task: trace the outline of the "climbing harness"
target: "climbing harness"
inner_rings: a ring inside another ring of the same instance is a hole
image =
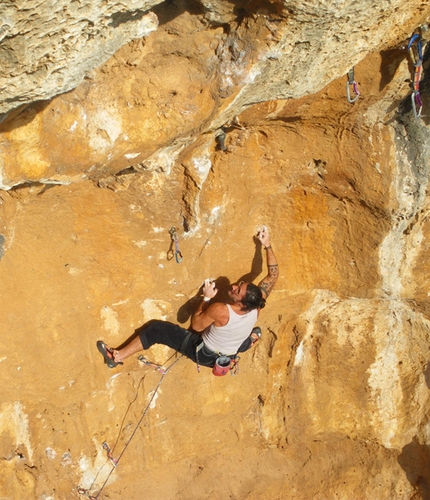
[[[360,94],[358,90],[357,84],[354,78],[354,68],[351,68],[347,74],[348,79],[346,85],[346,89],[347,99],[349,103],[354,103],[358,98]],[[355,95],[354,99],[351,96],[351,85]]]
[[[423,58],[422,47],[421,35],[417,33],[412,36],[408,44],[408,52],[412,63],[414,67],[414,71],[412,85],[412,89],[411,99],[414,115],[417,119],[422,116],[422,107],[423,107],[420,93],[419,86],[421,78]]]
[[[168,253],[168,260],[172,259],[174,254],[177,263],[181,262],[183,258],[182,254],[179,248],[179,241],[175,226],[174,228],[173,226],[169,231],[172,240],[172,244],[171,248]],[[173,252],[173,244],[175,247],[175,252]]]
[[[111,461],[113,466],[97,494],[93,495],[89,495],[89,490],[79,486],[76,488],[78,493],[85,496],[91,500],[98,500],[110,477],[117,466],[140,426],[150,407],[154,399],[157,394],[163,380],[166,375],[170,370],[183,356],[182,354],[162,372],[161,377],[156,387],[151,396],[149,401],[129,438],[125,444],[123,449],[119,456],[115,459],[107,442],[103,442],[103,449],[106,450],[108,459]]]
[[[239,368],[238,364],[241,357],[237,353],[233,355],[224,355],[218,352],[212,352],[217,355],[212,369],[212,373],[216,376],[221,376],[226,375],[229,371],[231,375],[235,375],[239,372]],[[205,346],[203,341],[198,345],[196,347],[196,365],[198,373],[200,373],[200,368],[198,352]]]
[[[166,370],[163,366],[152,362],[142,355],[139,355],[138,358],[139,361],[144,364],[144,365],[153,367],[158,371],[163,374],[167,373],[166,372]]]

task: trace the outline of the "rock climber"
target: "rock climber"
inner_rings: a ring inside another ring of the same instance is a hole
[[[270,294],[278,278],[279,272],[277,260],[270,242],[270,235],[267,227],[263,225],[256,236],[265,250],[268,270],[267,274],[257,285],[243,281],[231,286],[227,301],[208,303],[214,298],[218,292],[215,281],[209,279],[205,280],[202,289],[203,295],[198,306],[191,319],[191,331],[170,322],[158,320],[150,321],[137,330],[135,336],[121,348],[116,349],[108,347],[101,339],[97,343],[97,347],[109,369],[123,364],[124,360],[143,349],[148,349],[155,344],[167,345],[185,355],[199,365],[213,367],[217,358],[223,355],[234,360],[238,352],[243,352],[249,349],[259,338],[261,331],[258,327],[253,329],[261,309],[265,306],[267,298]]]

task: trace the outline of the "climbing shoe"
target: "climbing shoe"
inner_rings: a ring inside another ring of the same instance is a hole
[[[98,342],[97,340],[97,347],[99,351],[103,356],[105,362],[109,368],[113,368],[117,366],[117,365],[121,365],[124,363],[122,362],[116,362],[114,359],[114,353],[113,349],[109,348],[104,342],[99,340]]]
[[[253,328],[250,336],[252,340],[252,344],[250,345],[254,345],[260,338],[262,334],[261,329],[259,326]]]

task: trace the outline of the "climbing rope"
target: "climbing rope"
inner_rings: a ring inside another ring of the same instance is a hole
[[[131,435],[124,446],[124,447],[118,458],[114,458],[107,442],[103,442],[103,449],[106,450],[108,459],[112,462],[113,466],[110,471],[101,487],[96,495],[90,495],[88,490],[78,486],[76,491],[80,494],[84,495],[91,500],[98,500],[110,477],[117,466],[140,426],[149,409],[151,404],[155,397],[165,376],[170,370],[183,356],[182,353],[177,359],[166,368],[161,371],[160,366],[150,362],[150,366],[158,367],[159,370],[162,375],[151,397]]]
[[[179,248],[179,239],[175,227],[172,227],[169,231],[170,234],[172,239],[172,246],[174,243],[175,249],[174,255],[177,263],[181,262],[183,258],[182,254]],[[168,253],[168,260],[171,260],[173,257],[173,251],[171,248]]]
[[[408,52],[412,63],[414,67],[414,71],[412,83],[412,89],[411,99],[414,116],[417,118],[421,117],[422,109],[423,106],[419,89],[422,71],[423,58],[422,47],[421,35],[417,33],[412,36],[408,44]]]
[[[357,84],[354,78],[354,68],[351,68],[347,74],[347,78],[348,78],[346,85],[346,89],[347,99],[349,103],[354,103],[358,98],[360,94],[358,90]],[[354,98],[351,97],[351,86],[355,94]]]

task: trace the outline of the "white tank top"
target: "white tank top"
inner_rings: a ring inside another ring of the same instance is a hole
[[[206,346],[213,351],[228,355],[229,354],[236,354],[238,349],[243,342],[250,334],[257,320],[259,310],[255,309],[242,315],[235,313],[230,305],[226,304],[229,311],[229,319],[226,325],[221,327],[217,327],[213,325],[209,326],[202,334],[202,338]]]

